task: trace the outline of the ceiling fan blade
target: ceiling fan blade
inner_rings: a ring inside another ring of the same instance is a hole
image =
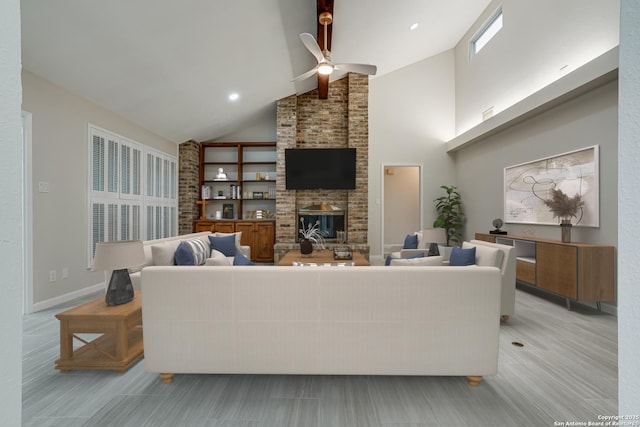
[[[363,64],[335,64],[334,67],[337,70],[341,71],[352,72],[369,75],[375,75],[377,71],[377,67],[375,65]]]
[[[307,33],[301,33],[300,38],[303,43],[308,50],[313,54],[317,61],[317,62],[321,62],[325,59],[323,54],[315,38],[311,34]]]
[[[310,70],[294,78],[292,81],[293,82],[301,81],[307,79],[311,77],[317,73],[317,69],[315,67]]]
[[[318,76],[318,89],[319,99],[328,99],[329,81],[329,75],[325,75],[321,74],[318,73],[317,78]]]

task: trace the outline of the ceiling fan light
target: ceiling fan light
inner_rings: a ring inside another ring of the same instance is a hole
[[[326,63],[321,63],[320,65],[319,63],[317,70],[319,74],[325,75],[329,75],[333,72],[334,68],[332,64]]]

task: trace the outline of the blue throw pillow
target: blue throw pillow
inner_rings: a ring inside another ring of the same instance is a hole
[[[204,264],[208,255],[207,252],[208,249],[205,243],[198,239],[193,239],[191,240],[182,241],[179,245],[174,254],[174,261],[176,265],[200,265]]]
[[[404,249],[417,249],[418,243],[418,238],[417,234],[410,234],[405,237],[403,248]]]
[[[449,264],[451,266],[466,266],[475,264],[475,256],[476,248],[462,249],[458,247],[453,247],[450,257]]]
[[[223,237],[209,236],[211,248],[217,250],[221,252],[226,256],[235,256],[236,252],[235,240],[235,236],[233,234],[228,236]]]
[[[256,264],[252,262],[241,253],[237,252],[234,257],[233,265],[236,266],[241,266],[254,265]]]

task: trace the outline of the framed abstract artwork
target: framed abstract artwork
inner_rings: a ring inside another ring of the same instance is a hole
[[[560,218],[555,218],[544,201],[551,199],[551,190],[561,190],[570,198],[579,195],[584,203],[572,223],[576,226],[599,227],[599,152],[597,145],[586,148],[504,168],[504,195],[505,223],[541,224],[558,225]]]

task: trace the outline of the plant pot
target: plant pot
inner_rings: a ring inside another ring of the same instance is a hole
[[[570,221],[571,220],[562,220],[561,225],[560,223],[561,229],[561,239],[563,243],[570,243],[571,241],[571,233],[572,225]]]
[[[305,238],[300,240],[300,251],[302,255],[310,256],[313,251],[313,247],[312,242],[308,239]]]

